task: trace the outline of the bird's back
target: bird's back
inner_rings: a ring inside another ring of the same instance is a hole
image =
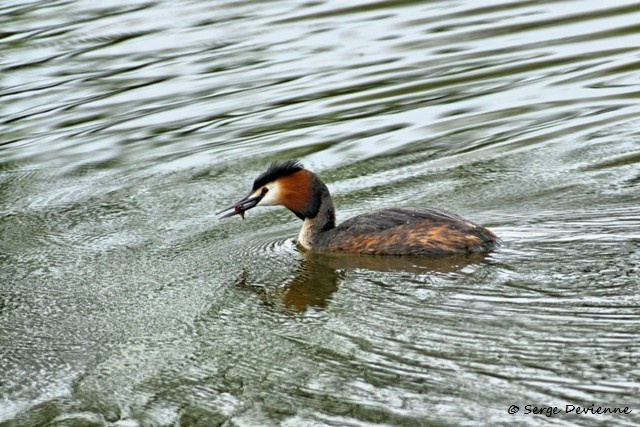
[[[325,233],[318,248],[322,251],[396,255],[410,255],[486,252],[498,246],[500,240],[491,231],[459,216],[436,208],[408,207],[384,209],[360,215],[350,219]]]

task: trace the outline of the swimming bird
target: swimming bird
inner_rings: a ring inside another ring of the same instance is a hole
[[[335,210],[329,189],[316,174],[306,169],[296,159],[273,163],[254,180],[252,188],[246,196],[217,213],[228,212],[220,218],[238,215],[243,218],[246,211],[257,206],[272,206],[281,205],[287,208],[304,222],[298,237],[298,243],[303,249],[320,252],[340,252],[385,255],[417,255],[488,252],[500,244],[499,238],[491,231],[459,216],[437,208],[421,207],[393,207],[362,214],[336,225]]]

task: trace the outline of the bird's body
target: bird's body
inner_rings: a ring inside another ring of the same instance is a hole
[[[307,250],[322,252],[341,252],[386,255],[417,255],[486,252],[498,247],[500,241],[494,233],[483,227],[454,214],[436,208],[416,207],[389,208],[359,215],[335,226],[335,210],[328,188],[315,174],[305,169],[297,161],[275,162],[256,179],[249,195],[222,211],[233,209],[227,216],[238,214],[243,216],[245,211],[259,205],[283,205],[304,221],[297,243]]]
[[[298,239],[304,247],[316,251],[398,255],[419,255],[443,253],[482,252],[492,249],[496,243],[496,236],[488,230],[458,216],[436,208],[405,207],[383,209],[354,217],[321,234],[315,242],[308,242],[302,238]]]

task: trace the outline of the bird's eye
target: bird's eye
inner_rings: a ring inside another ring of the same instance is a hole
[[[270,190],[266,187],[263,187],[261,191],[261,194],[264,195]]]

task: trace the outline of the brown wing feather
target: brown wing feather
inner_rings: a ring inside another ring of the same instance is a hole
[[[413,255],[438,253],[481,252],[491,250],[499,244],[499,240],[492,232],[485,228],[454,214],[435,208],[391,208],[357,216],[343,223],[331,231],[327,237],[325,248],[329,251],[381,254]]]

